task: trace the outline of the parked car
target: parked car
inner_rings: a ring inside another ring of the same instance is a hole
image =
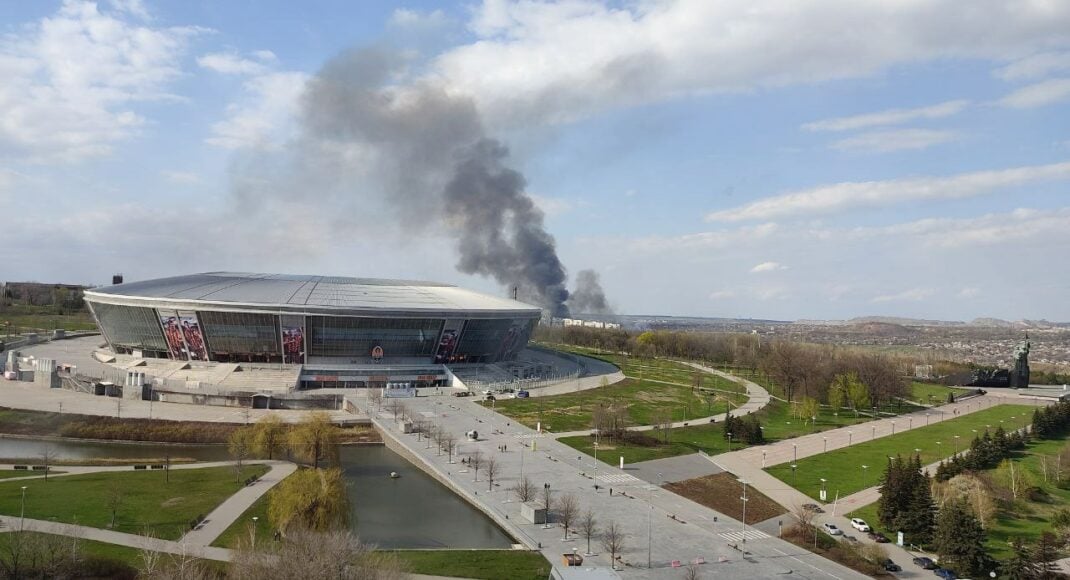
[[[927,570],[934,570],[940,568],[931,558],[925,557],[916,557],[912,560],[914,564]]]
[[[898,572],[902,570],[902,568],[890,559],[885,559],[881,564],[884,570],[891,572]]]
[[[516,392],[516,398],[528,398],[531,394],[527,391],[525,390],[521,390]]]
[[[859,518],[852,518],[850,521],[851,526],[855,529],[861,532],[870,532],[871,528],[865,521]]]
[[[879,532],[870,531],[867,535],[871,540],[877,543],[889,543],[890,541],[885,535]]]
[[[954,571],[947,569],[942,568],[938,568],[934,570],[934,574],[939,577],[945,580],[956,580],[957,577]]]
[[[485,397],[485,401],[495,401],[496,399],[496,397],[492,394],[487,394]]]
[[[832,536],[842,535],[843,533],[835,524],[829,523],[824,523],[822,527],[826,533]]]
[[[804,510],[810,511],[816,513],[824,513],[824,511],[819,505],[812,503],[808,503],[801,506]]]
[[[472,393],[468,391],[460,391],[453,393],[454,398],[455,397],[467,397],[471,395]]]

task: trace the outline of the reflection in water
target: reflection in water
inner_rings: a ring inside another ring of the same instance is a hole
[[[383,446],[343,446],[340,455],[354,509],[353,526],[363,540],[383,548],[508,548],[511,542],[508,536],[489,519],[458,496],[400,456]],[[0,458],[37,458],[47,448],[51,448],[58,459],[123,458],[159,458],[165,455],[209,461],[229,460],[225,445],[139,445],[0,438]],[[391,480],[390,472],[397,472],[401,477]]]

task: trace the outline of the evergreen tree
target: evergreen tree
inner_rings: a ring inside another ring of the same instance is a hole
[[[1039,575],[1039,570],[1033,560],[1033,554],[1026,544],[1020,538],[1016,538],[1011,541],[1012,552],[1012,556],[1001,564],[999,568],[999,574],[1001,579],[1008,580],[1036,580]]]
[[[1060,543],[1057,537],[1052,533],[1048,531],[1043,531],[1032,552],[1032,558],[1038,573],[1038,578],[1046,580],[1060,577],[1056,562],[1060,557]]]
[[[954,570],[961,575],[978,575],[987,574],[993,567],[993,560],[986,552],[984,546],[986,535],[982,525],[962,499],[948,501],[940,510],[936,520],[933,544],[943,566]]]
[[[893,528],[900,510],[906,506],[910,495],[905,475],[905,466],[901,456],[893,460],[889,459],[886,467],[882,484],[880,488],[880,497],[878,501],[878,519],[884,527]]]
[[[931,478],[923,471],[919,455],[914,455],[905,473],[909,495],[903,509],[900,509],[893,522],[893,529],[904,533],[911,543],[919,544],[928,544],[932,539],[935,516],[935,506],[931,493]]]

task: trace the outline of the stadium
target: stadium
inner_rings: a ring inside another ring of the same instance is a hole
[[[212,272],[120,284],[87,290],[84,296],[106,342],[95,358],[115,369],[140,372],[150,376],[139,383],[152,383],[154,392],[187,393],[208,389],[221,396],[299,390],[373,387],[407,389],[458,385],[455,373],[495,377],[501,380],[520,379],[539,374],[532,362],[518,359],[541,315],[541,309],[514,300],[487,295],[445,284],[431,282],[321,276]]]

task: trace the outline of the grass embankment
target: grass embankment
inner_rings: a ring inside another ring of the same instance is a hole
[[[483,580],[497,580],[505,578],[512,580],[543,580],[549,576],[551,568],[550,564],[540,552],[513,550],[423,550],[409,551],[401,550],[395,552],[409,573],[468,578]]]
[[[17,470],[10,470],[6,469],[4,470],[0,470],[0,479],[23,478],[31,478],[44,477],[43,471]],[[49,475],[54,475],[64,473],[63,471],[58,471],[49,469]]]
[[[665,488],[675,493],[737,520],[742,521],[742,502],[743,488],[737,477],[729,473],[720,473],[667,484]],[[787,513],[784,508],[751,486],[746,489],[747,497],[747,524],[759,522]],[[685,517],[685,514],[678,514],[678,517]]]
[[[1060,454],[1070,453],[1067,437],[1055,440],[1031,441],[1024,451],[1015,452],[1011,459],[1024,474],[1023,487],[1036,487],[1044,491],[1041,501],[1031,501],[1027,493],[1015,500],[1006,488],[1005,473],[992,469],[982,473],[996,489],[992,489],[992,494],[997,500],[998,509],[996,517],[987,527],[988,540],[986,547],[989,554],[998,559],[1005,559],[1013,555],[1009,544],[1014,538],[1033,545],[1044,531],[1051,531],[1052,515],[1058,510],[1070,508],[1070,489],[1063,489],[1054,481],[1049,470],[1049,478],[1045,479],[1042,461],[1045,457],[1051,466]],[[860,517],[893,539],[896,531],[883,529],[877,517],[877,504],[873,503],[850,513],[847,517]]]
[[[109,501],[114,491],[121,490],[122,498],[116,516],[114,531],[141,534],[150,533],[159,538],[177,540],[187,531],[191,520],[207,514],[243,486],[235,481],[234,468],[228,467],[170,470],[169,482],[165,482],[165,473],[161,471],[122,471],[67,476],[44,481],[0,483],[0,514],[20,515],[22,493],[21,486],[26,485],[25,502],[25,517],[42,520],[52,520],[106,529],[111,520]],[[250,465],[243,468],[240,477],[242,481],[253,475],[261,475],[269,469],[262,465]]]
[[[953,388],[946,386],[916,381],[912,381],[910,392],[909,399],[919,404],[940,406],[947,403],[949,394],[953,393],[957,397],[962,394],[965,394],[965,390]]]
[[[19,435],[42,436],[127,441],[198,444],[225,443],[233,432],[244,425],[215,422],[175,421],[152,419],[121,418],[15,409],[0,407],[0,433]],[[339,439],[341,443],[382,441],[377,432],[369,426],[339,427]]]
[[[62,329],[76,331],[97,330],[96,324],[87,310],[81,310],[70,313],[59,314],[55,306],[5,305],[0,313],[0,340],[4,340],[7,333],[50,332],[55,329]],[[11,322],[6,328],[2,326],[4,322]]]
[[[794,478],[789,463],[770,467],[765,471],[813,498],[818,498],[821,485],[820,478],[826,479],[829,498],[837,493],[842,497],[879,484],[889,456],[901,455],[905,458],[914,454],[920,448],[921,464],[926,465],[937,462],[967,448],[975,435],[974,430],[982,434],[988,424],[994,429],[1003,421],[1004,428],[1008,430],[1028,425],[1033,407],[1024,405],[1001,405],[988,409],[874,440],[868,440],[866,430],[856,431],[853,445],[799,460]]]
[[[253,538],[253,533],[258,540],[269,539],[273,537],[273,530],[268,517],[269,500],[270,492],[262,495],[225,530],[211,545],[226,548],[237,548],[241,540],[249,540]],[[254,524],[253,517],[258,518],[255,522],[256,531],[251,530]]]
[[[647,444],[621,444],[602,438],[599,443],[599,460],[615,465],[623,455],[626,463],[630,463],[694,453],[701,451],[713,455],[729,451],[729,441],[725,438],[722,424],[697,425],[672,429],[670,443],[656,443],[652,440]],[[871,421],[872,417],[865,415],[857,417],[850,411],[842,410],[837,413],[826,407],[820,409],[816,422],[806,421],[792,416],[791,406],[781,401],[773,400],[769,405],[753,414],[763,427],[763,433],[768,443]],[[561,437],[561,442],[587,454],[594,456],[594,438],[589,436]],[[734,438],[731,448],[736,451],[748,445]],[[914,411],[917,407],[903,406],[904,413]]]
[[[736,407],[747,399],[742,385],[707,373],[701,373],[703,389],[714,390],[708,393],[693,388],[696,370],[674,361],[627,358],[614,355],[600,355],[596,357],[617,365],[628,378],[620,383],[581,392],[525,399],[509,399],[496,402],[495,410],[533,429],[540,421],[544,429],[560,432],[591,429],[593,411],[600,406],[618,405],[624,407],[629,422],[634,425],[652,425],[663,415],[671,417],[672,421],[685,421],[724,412],[729,402]],[[718,400],[718,395],[728,400]]]

